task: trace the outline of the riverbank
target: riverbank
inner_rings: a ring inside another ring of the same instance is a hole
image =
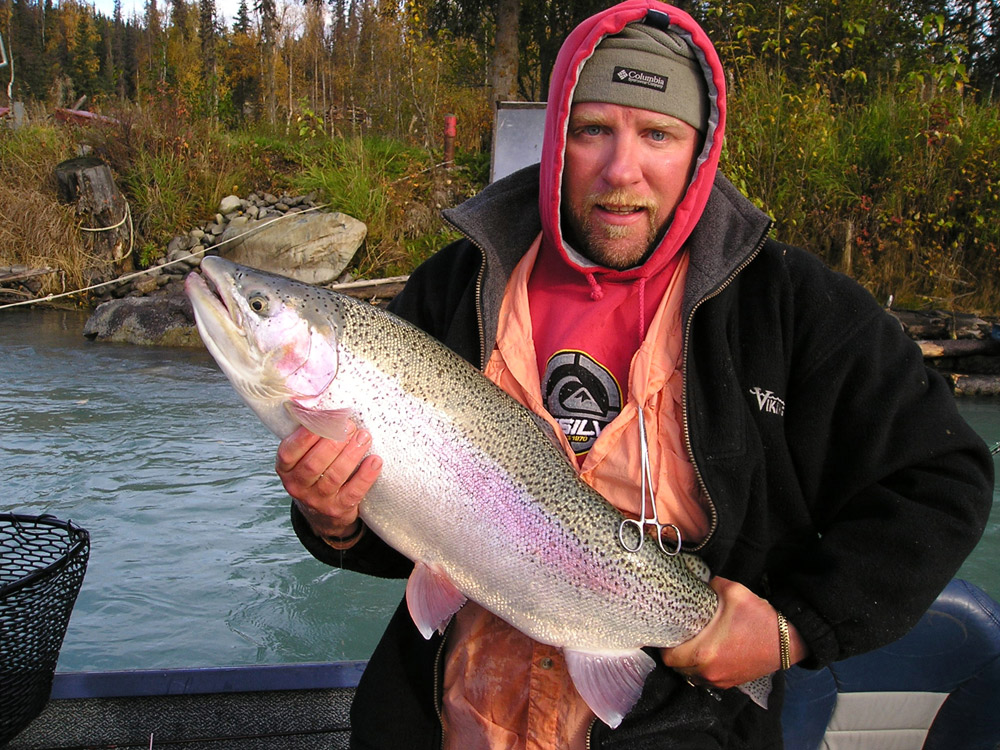
[[[918,343],[927,364],[944,375],[950,382],[956,396],[1000,396],[1000,320],[962,313],[942,311],[910,311],[889,309],[889,313],[895,317],[909,337]]]
[[[1000,396],[1000,323],[996,319],[942,311],[914,311],[889,309],[888,313],[896,319],[904,332],[919,345],[927,365],[939,372],[948,380],[956,396]],[[132,296],[102,304],[88,320],[84,333],[88,338],[137,344],[184,345],[201,346],[190,305],[179,277],[156,289],[155,295],[137,298]],[[346,281],[324,286],[384,307],[402,288],[407,277],[360,281]]]
[[[183,290],[183,278],[199,266],[201,255],[188,251],[172,259],[162,258],[162,267],[154,267],[149,278],[131,278],[114,282],[118,289],[105,294],[105,300],[88,316],[82,335],[93,340],[142,346],[158,346],[203,347],[190,304]],[[1000,318],[986,317],[943,311],[919,311],[891,309],[887,312],[898,321],[903,331],[920,346],[926,363],[946,378],[956,396],[979,396],[1000,397]],[[336,283],[323,286],[384,307],[402,288],[408,277],[398,276],[381,279],[357,280],[344,276]],[[41,300],[37,305],[59,307],[60,303]]]
[[[297,239],[285,266],[267,270],[301,277],[302,266],[313,263],[323,267],[324,276],[309,267],[305,281],[321,278],[321,285],[384,306],[404,286],[406,275],[356,281],[347,270],[355,253],[364,247],[366,236],[365,226],[349,216],[326,210],[317,200],[316,194],[296,195],[285,192],[278,195],[261,192],[242,198],[227,195],[212,218],[174,237],[146,269],[125,274],[87,290],[87,298],[97,303],[84,329],[84,336],[94,340],[143,345],[202,347],[189,301],[183,291],[183,277],[197,270],[204,254],[231,255],[245,239],[280,221],[279,242],[287,244],[292,221],[302,222],[307,218],[333,218],[335,236],[328,231],[310,257],[299,249],[309,243]],[[1000,396],[1000,317],[984,317],[962,312],[939,310],[901,310],[890,307],[887,312],[895,318],[905,333],[919,345],[927,364],[947,377],[956,396]],[[0,267],[0,307],[26,304],[39,294],[42,278],[59,272],[53,268]],[[73,300],[79,304],[84,295],[70,291],[36,300],[39,305]],[[263,257],[271,258],[279,252],[265,247]],[[350,224],[359,226],[360,230],[339,231]],[[329,256],[338,256],[338,264],[330,267]],[[239,263],[258,265],[238,257],[231,257]],[[305,239],[312,243],[313,237],[307,230]]]

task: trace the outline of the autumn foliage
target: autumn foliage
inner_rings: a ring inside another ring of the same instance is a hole
[[[369,223],[371,241],[356,271],[368,275],[404,272],[451,236],[435,217],[438,209],[481,187],[487,176],[492,134],[492,56],[497,38],[518,38],[516,98],[543,99],[557,44],[569,27],[605,4],[586,0],[521,3],[514,30],[493,1],[475,0],[347,0],[243,3],[235,19],[220,19],[213,1],[148,0],[141,17],[103,16],[77,0],[1,0],[0,28],[14,65],[11,100],[23,101],[48,151],[27,144],[24,135],[0,130],[0,174],[38,198],[47,193],[39,164],[26,170],[23,159],[54,158],[74,148],[68,135],[45,118],[54,106],[71,106],[86,94],[86,107],[117,118],[117,129],[89,130],[84,140],[110,162],[137,215],[136,259],[154,256],[171,235],[204,218],[223,195],[279,187],[311,191]],[[701,20],[718,46],[729,75],[729,125],[722,171],[775,219],[774,236],[807,247],[866,285],[880,299],[906,305],[991,311],[1000,310],[1000,186],[1000,123],[993,89],[998,73],[1000,16],[994,2],[939,4],[916,0],[890,6],[870,0],[793,0],[759,4],[707,0],[682,5]],[[444,114],[458,115],[458,166],[448,171],[440,168]],[[57,232],[63,220],[52,218],[37,232]]]

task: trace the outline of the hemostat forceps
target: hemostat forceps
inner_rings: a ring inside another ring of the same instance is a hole
[[[661,550],[670,557],[681,552],[682,542],[680,529],[675,524],[663,524],[659,523],[654,493],[643,411],[639,407],[638,414],[640,437],[641,461],[641,518],[637,520],[628,518],[622,520],[619,527],[619,542],[628,552],[639,552],[646,538],[646,527],[650,526],[654,529],[657,542]],[[676,537],[676,545],[668,548],[664,543],[663,533],[666,528],[672,529]],[[638,540],[634,545],[630,545],[626,537],[626,530],[634,526],[638,533]],[[652,515],[647,517],[647,495]]]

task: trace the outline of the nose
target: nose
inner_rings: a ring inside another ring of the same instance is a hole
[[[603,176],[608,185],[613,188],[619,188],[634,184],[641,180],[642,173],[639,160],[639,145],[638,140],[633,134],[617,132],[609,139],[606,159],[603,171]]]

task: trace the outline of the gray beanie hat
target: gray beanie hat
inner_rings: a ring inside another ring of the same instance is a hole
[[[708,114],[707,90],[702,69],[688,44],[678,35],[638,22],[627,25],[620,33],[603,38],[583,67],[573,98],[573,103],[594,102],[608,103],[649,110],[677,117],[702,133],[706,133]]]

